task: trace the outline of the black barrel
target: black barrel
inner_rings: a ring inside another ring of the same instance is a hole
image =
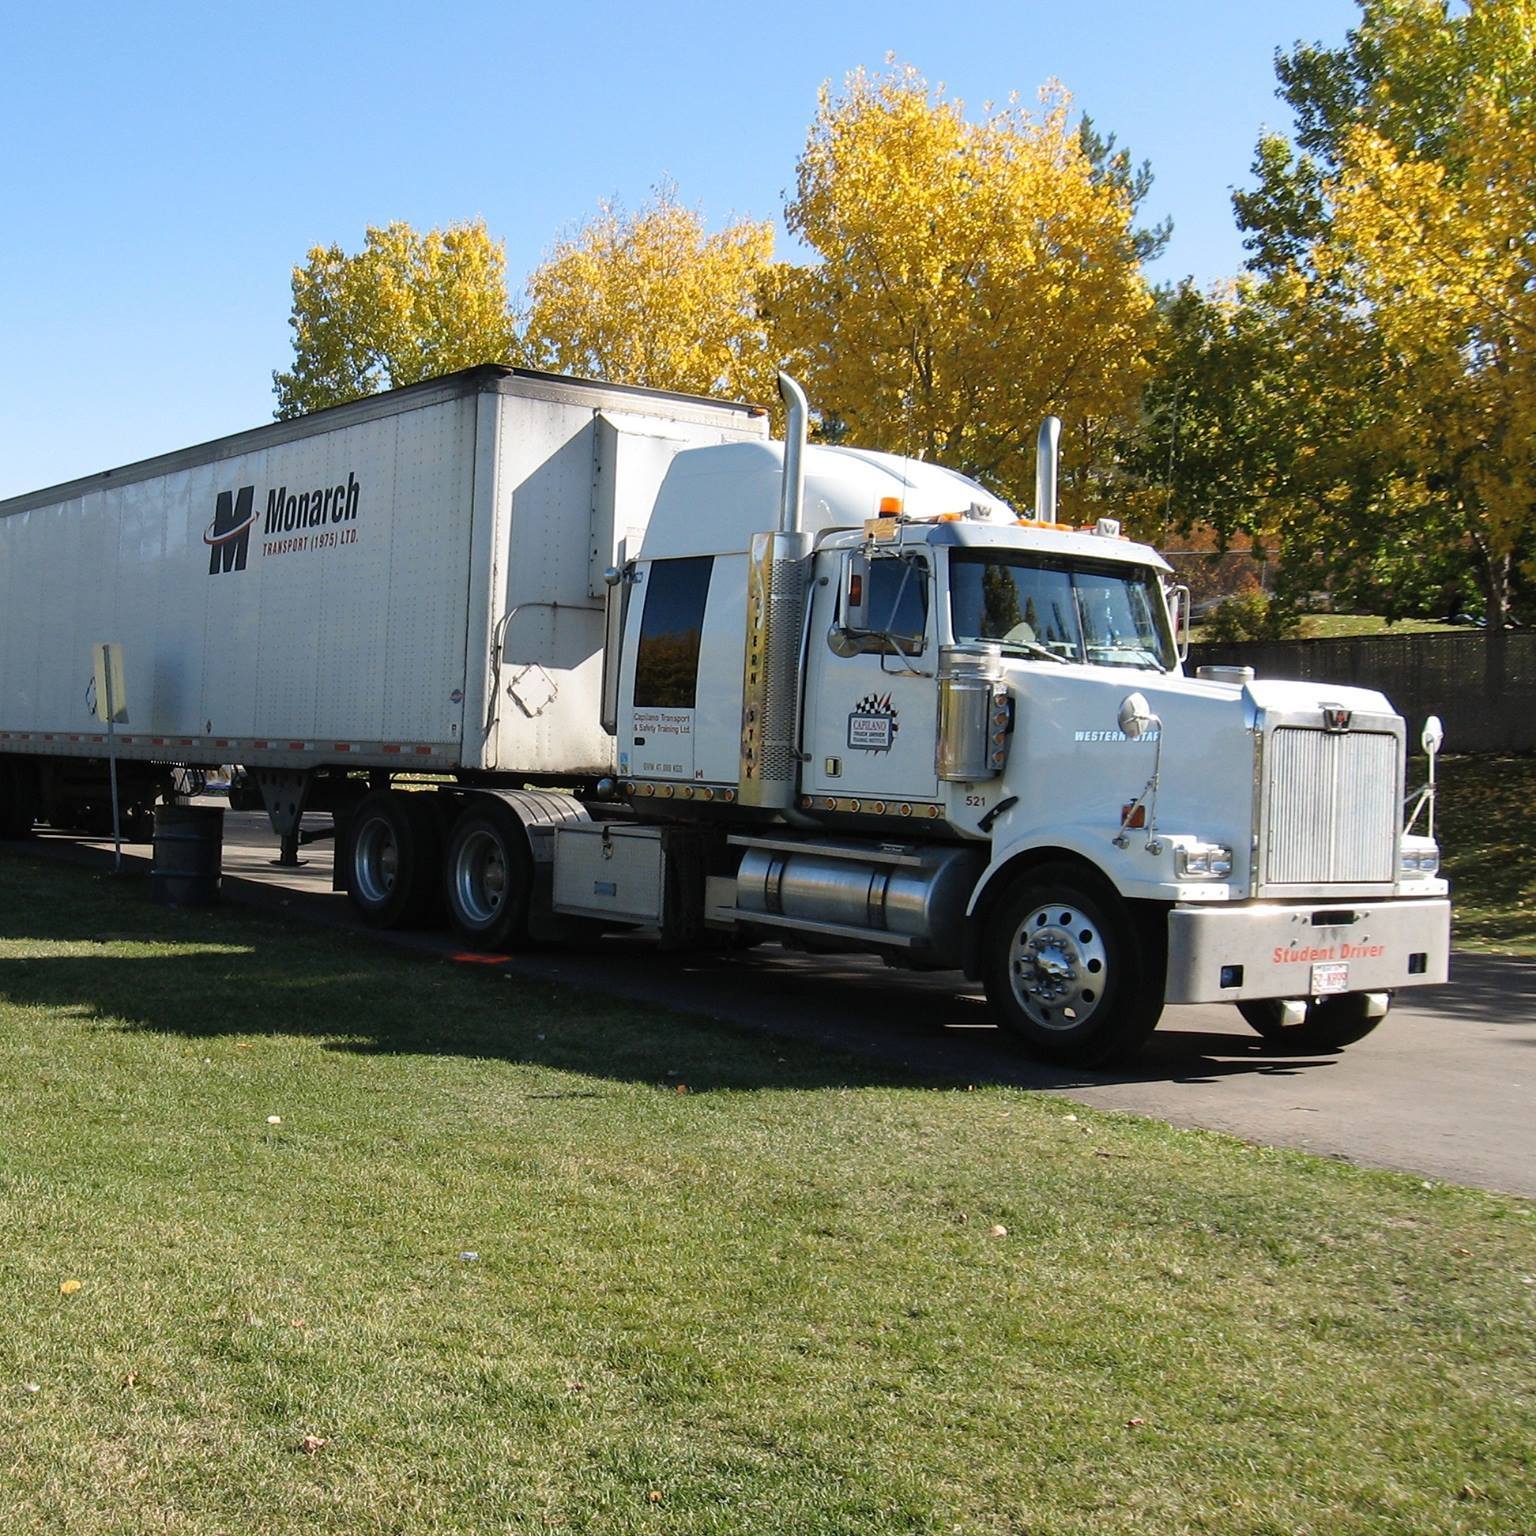
[[[151,898],[154,903],[174,907],[196,907],[216,905],[220,897],[223,809],[181,805],[157,806],[154,812],[153,862],[151,872]]]

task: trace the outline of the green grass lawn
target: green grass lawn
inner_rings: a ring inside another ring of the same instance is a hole
[[[1452,883],[1453,941],[1456,947],[1498,953],[1536,955],[1536,838],[1532,831],[1536,805],[1536,757],[1448,757],[1440,763],[1436,835],[1443,851],[1443,869]],[[1422,782],[1422,762],[1412,766],[1410,784]],[[1417,830],[1425,830],[1422,812]]]
[[[1390,621],[1378,615],[1319,613],[1302,615],[1297,638],[1313,639],[1364,636],[1396,636],[1445,633],[1472,633],[1468,627],[1448,624],[1440,620],[1407,618]]]
[[[1536,1221],[1528,1204],[1103,1114],[1016,1090],[923,1087],[877,1065],[481,970],[403,957],[350,936],[274,924],[246,912],[170,913],[148,906],[144,885],[0,854],[0,1504],[6,1533],[684,1532],[689,1533],[1517,1532],[1536,1523],[1530,1455],[1536,1440]]]
[[[1295,634],[1286,638],[1304,639],[1346,638],[1360,636],[1401,636],[1446,633],[1473,633],[1468,627],[1452,625],[1439,620],[1408,618],[1390,622],[1378,615],[1319,613],[1301,615]],[[1211,643],[1209,625],[1198,623],[1193,626],[1191,638],[1193,644]]]

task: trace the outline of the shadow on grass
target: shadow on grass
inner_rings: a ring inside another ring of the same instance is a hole
[[[686,1082],[691,1090],[893,1085],[947,1087],[996,1083],[1051,1091],[1124,1082],[1202,1084],[1233,1076],[1296,1076],[1334,1065],[1331,1055],[1295,1054],[1243,1030],[1164,1028],[1135,1060],[1098,1070],[1055,1067],[1022,1058],[990,1020],[984,1005],[958,977],[893,971],[875,962],[781,951],[665,953],[640,940],[604,939],[585,952],[560,951],[487,963],[429,935],[408,935],[395,944],[321,916],[336,909],[297,897],[279,920],[233,908],[174,912],[151,906],[143,877],[112,878],[9,855],[0,866],[0,936],[73,943],[120,940],[176,946],[159,955],[65,955],[7,962],[0,978],[0,1000],[74,1010],[191,1038],[278,1033],[318,1038],[335,1050],[515,1059],[612,1080]]]

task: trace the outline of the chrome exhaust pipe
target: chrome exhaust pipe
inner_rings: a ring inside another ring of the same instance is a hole
[[[807,435],[808,403],[802,388],[787,373],[779,372],[777,376],[779,390],[787,411],[778,530],[782,533],[797,533],[801,531],[804,494],[804,451]]]
[[[1038,430],[1035,477],[1035,518],[1040,521],[1053,524],[1057,521],[1057,494],[1060,441],[1062,423],[1059,417],[1050,414],[1042,422]]]

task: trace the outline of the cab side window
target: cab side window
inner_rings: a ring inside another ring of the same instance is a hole
[[[877,654],[912,657],[924,652],[929,608],[930,575],[928,562],[922,555],[883,555],[864,560],[855,556],[846,571],[842,617],[829,636],[829,645],[837,655]]]
[[[633,703],[638,708],[690,709],[695,708],[700,648],[713,556],[655,560],[649,565],[644,582],[644,606],[636,654]]]
[[[913,654],[922,650],[927,624],[929,587],[927,561],[916,557],[887,557],[871,560],[869,567],[869,588],[865,608],[869,631],[894,638],[906,653]]]

